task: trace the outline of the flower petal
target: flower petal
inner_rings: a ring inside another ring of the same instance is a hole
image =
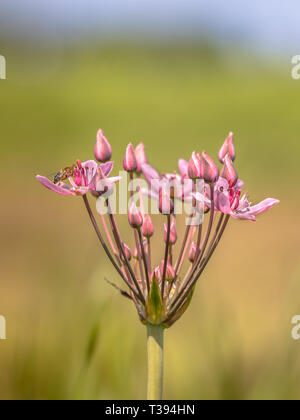
[[[102,171],[104,175],[105,176],[109,176],[109,175],[113,169],[114,165],[114,162],[111,161],[104,164],[101,164],[100,166]]]
[[[39,182],[48,189],[62,195],[74,195],[74,191],[73,193],[71,189],[67,184],[63,184],[63,186],[55,184],[52,181],[45,177],[38,175],[36,177]]]
[[[264,212],[278,203],[279,203],[279,200],[271,198],[267,198],[258,204],[251,207],[250,206],[249,213],[252,215],[257,215],[263,212]]]
[[[188,174],[188,161],[184,160],[185,159],[180,159],[178,163],[179,170],[182,177],[183,178],[185,178]]]
[[[218,210],[222,213],[226,214],[230,214],[231,212],[230,202],[228,197],[226,194],[222,193],[218,193],[216,199],[215,205],[217,209]]]
[[[98,165],[94,160],[89,160],[82,163],[82,166],[85,170],[87,181],[88,186],[92,181],[96,173]]]
[[[233,218],[238,219],[245,220],[249,220],[255,222],[256,220],[255,216],[252,215],[248,212],[232,212],[231,215]]]
[[[151,165],[147,164],[143,164],[142,167],[142,171],[148,184],[151,185],[151,181],[154,180],[160,180],[161,178],[159,174]]]

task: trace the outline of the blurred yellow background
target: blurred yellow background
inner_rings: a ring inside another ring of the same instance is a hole
[[[163,172],[176,170],[178,158],[188,158],[193,150],[205,150],[215,157],[229,131],[234,131],[237,153],[236,166],[253,203],[269,196],[280,199],[281,204],[259,217],[257,223],[232,220],[217,251],[200,280],[189,311],[166,333],[164,398],[169,399],[298,399],[300,395],[300,343],[291,339],[291,318],[300,312],[299,217],[299,121],[300,82],[291,79],[289,63],[261,59],[238,50],[230,54],[207,43],[164,44],[92,43],[56,49],[7,42],[1,51],[8,63],[8,78],[0,83],[1,165],[2,192],[0,256],[1,260],[0,313],[7,318],[7,341],[0,341],[0,399],[67,399],[72,398],[145,399],[146,375],[146,328],[139,323],[134,306],[122,297],[103,280],[105,276],[121,285],[100,247],[80,199],[59,196],[44,189],[35,179],[36,174],[48,175],[73,162],[92,158],[96,132],[101,126],[112,145],[116,175],[122,166],[122,158],[128,142],[144,142],[150,162]],[[155,259],[159,263],[163,250],[157,233]],[[90,358],[89,343],[94,335],[98,337]],[[122,231],[127,235],[127,224],[122,222]]]

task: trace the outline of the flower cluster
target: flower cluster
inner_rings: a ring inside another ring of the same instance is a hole
[[[135,148],[132,144],[128,144],[123,161],[123,167],[132,182],[146,180],[148,187],[138,187],[137,192],[140,197],[140,209],[132,199],[128,210],[128,224],[134,235],[135,246],[132,250],[122,238],[116,217],[111,210],[105,215],[100,213],[96,218],[90,205],[87,193],[97,198],[104,198],[108,210],[110,210],[109,194],[121,177],[109,177],[113,168],[112,149],[102,130],[98,130],[94,152],[97,161],[77,162],[73,166],[64,168],[56,175],[53,181],[41,176],[36,177],[46,188],[63,195],[82,196],[86,209],[99,240],[107,256],[126,285],[128,290],[123,290],[115,285],[122,294],[134,302],[140,318],[144,323],[169,327],[183,314],[189,305],[197,282],[213,254],[223,235],[230,218],[255,221],[257,215],[274,206],[279,200],[268,198],[255,206],[250,203],[246,194],[242,193],[243,184],[233,164],[236,156],[232,132],[226,139],[218,154],[218,159],[222,166],[221,170],[211,157],[205,152],[199,153],[193,152],[189,161],[179,159],[179,173],[161,174],[148,163],[143,142]],[[158,264],[152,264],[151,245],[155,233],[151,215],[146,214],[142,202],[145,195],[155,199],[164,224],[163,237],[157,242],[162,249],[161,258]],[[199,219],[201,223],[187,223],[183,237],[179,239],[176,226],[177,216],[175,209],[177,202],[192,204],[189,220],[196,220],[201,207],[206,216]],[[189,264],[187,271],[183,272],[186,260]],[[197,186],[200,180],[202,187],[200,192]],[[131,198],[135,192],[131,191]]]

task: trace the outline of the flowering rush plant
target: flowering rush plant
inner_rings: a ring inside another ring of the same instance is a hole
[[[134,148],[132,144],[128,144],[123,161],[124,172],[117,176],[110,176],[114,165],[111,161],[112,149],[102,130],[98,130],[94,151],[95,159],[84,162],[77,161],[74,165],[64,168],[51,180],[42,176],[37,176],[38,181],[48,189],[62,195],[78,196],[82,198],[93,227],[100,242],[109,260],[124,283],[125,290],[112,283],[123,295],[134,303],[141,322],[147,326],[148,354],[148,382],[147,395],[148,399],[162,399],[164,330],[174,324],[183,314],[190,304],[197,282],[211,258],[218,245],[231,218],[244,220],[255,221],[256,216],[272,207],[280,201],[270,197],[255,205],[250,204],[246,193],[242,193],[244,183],[239,178],[234,166],[234,161],[236,156],[232,132],[227,137],[218,154],[218,159],[222,166],[221,171],[213,159],[205,152],[199,153],[193,152],[189,161],[180,158],[178,172],[161,174],[148,163],[143,142]],[[116,215],[116,184],[127,179],[129,174],[129,189],[126,181],[126,197],[129,190],[130,199],[126,208],[128,215],[128,236],[133,230],[134,250],[127,245],[128,237],[122,238]],[[151,244],[155,235],[152,213],[161,214],[163,226],[163,236],[156,241],[162,253],[158,263],[154,264],[151,254]],[[184,206],[187,215],[185,232],[182,238],[178,237],[176,224]],[[88,195],[96,202],[96,214],[92,209]],[[148,211],[149,196],[152,200],[152,212]]]

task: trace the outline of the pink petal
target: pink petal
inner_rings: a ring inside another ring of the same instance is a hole
[[[185,177],[188,175],[188,162],[186,160],[182,159],[180,159],[178,164],[180,173],[183,179]]]
[[[110,162],[112,161],[105,163],[106,164],[101,164],[100,166],[102,171],[104,175],[105,176],[109,176],[109,175],[113,169],[114,165],[114,162]]]
[[[74,192],[71,191],[70,187],[65,184],[63,185],[65,186],[60,186],[56,184],[55,184],[47,178],[39,175],[36,176],[36,177],[39,182],[48,189],[62,195],[74,195]]]
[[[159,195],[153,191],[149,189],[144,188],[141,188],[140,192],[141,190],[142,195],[147,196],[152,199],[157,200],[159,200]]]
[[[108,181],[111,183],[115,183],[119,182],[122,178],[121,176],[115,176],[117,177],[112,177],[108,178]]]
[[[82,166],[85,170],[88,186],[91,183],[96,173],[98,165],[94,160],[89,160],[87,161],[82,163]]]
[[[160,178],[161,178],[159,174],[151,165],[147,164],[143,164],[142,167],[142,171],[149,185],[151,185],[151,181],[154,180],[160,180]]]
[[[231,209],[229,200],[225,193],[218,193],[216,199],[215,205],[217,209],[218,210],[223,213],[225,214],[229,214],[231,213]]]
[[[238,219],[245,220],[249,220],[254,222],[256,221],[255,216],[252,215],[248,212],[242,212],[240,213],[232,212],[231,215],[233,218]]]
[[[254,206],[250,207],[249,212],[252,215],[257,215],[263,212],[264,212],[278,203],[279,203],[279,200],[271,198],[267,198],[258,204]]]

